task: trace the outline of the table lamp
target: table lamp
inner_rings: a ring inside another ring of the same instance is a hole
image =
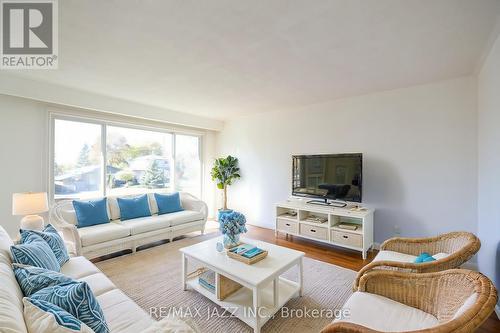
[[[24,215],[20,223],[21,229],[28,230],[42,230],[44,226],[44,218],[36,214],[49,211],[48,207],[47,192],[27,192],[25,193],[14,193],[12,197],[12,215]]]

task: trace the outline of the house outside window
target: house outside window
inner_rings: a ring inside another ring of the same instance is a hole
[[[55,200],[73,198],[93,198],[108,195],[126,195],[150,192],[164,192],[185,191],[199,197],[201,193],[201,139],[199,135],[173,132],[161,129],[117,124],[104,121],[76,118],[68,116],[52,116],[51,120],[52,136],[51,176],[52,186],[52,195]]]

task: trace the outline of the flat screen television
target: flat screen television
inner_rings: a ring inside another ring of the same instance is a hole
[[[354,153],[352,154],[307,155],[297,155],[293,156],[292,179],[292,195],[305,197],[320,198],[327,202],[327,200],[332,200],[358,202],[362,201],[362,153]]]

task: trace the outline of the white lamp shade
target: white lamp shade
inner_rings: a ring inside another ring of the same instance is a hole
[[[14,193],[12,197],[12,215],[27,215],[40,213],[48,211],[48,207],[47,192],[27,192],[25,193]]]

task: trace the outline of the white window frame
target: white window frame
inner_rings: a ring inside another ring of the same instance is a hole
[[[140,120],[130,119],[126,121],[115,121],[107,119],[102,119],[98,117],[80,115],[69,112],[55,111],[49,110],[48,116],[49,140],[48,146],[49,148],[49,164],[48,169],[49,173],[48,177],[49,181],[48,188],[49,199],[53,202],[57,200],[64,200],[68,198],[55,199],[55,194],[54,171],[55,153],[54,149],[55,145],[55,120],[62,120],[101,125],[101,152],[102,156],[101,165],[102,170],[101,179],[102,195],[107,197],[107,170],[106,166],[107,160],[107,144],[106,140],[107,132],[107,126],[110,126],[149,131],[163,133],[172,135],[171,148],[173,164],[172,173],[172,184],[171,189],[175,192],[177,187],[176,180],[176,147],[175,143],[176,135],[184,135],[193,136],[198,138],[198,150],[200,161],[200,191],[199,195],[203,197],[204,189],[203,148],[203,133],[188,130],[169,127],[136,124],[135,122],[140,122]]]

